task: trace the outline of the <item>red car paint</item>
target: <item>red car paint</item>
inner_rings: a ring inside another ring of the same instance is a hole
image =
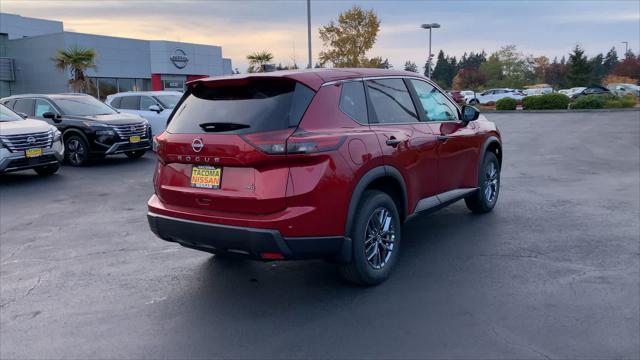
[[[435,121],[394,124],[360,124],[340,110],[339,105],[343,81],[390,77],[402,77],[429,81],[413,73],[372,69],[335,69],[264,73],[202,79],[187,84],[190,89],[196,86],[219,86],[241,82],[250,79],[288,79],[302,84],[316,92],[298,126],[287,130],[245,135],[219,133],[175,134],[169,130],[156,137],[158,162],[154,178],[155,193],[148,202],[148,213],[168,219],[186,220],[195,224],[212,224],[236,228],[274,231],[284,239],[313,238],[319,243],[324,238],[342,238],[349,234],[349,219],[358,200],[353,195],[367,174],[385,166],[399,172],[404,190],[395,192],[403,220],[414,213],[419,200],[456,189],[478,187],[478,174],[484,150],[500,147],[500,136],[494,124],[481,117],[475,121]],[[216,190],[190,187],[191,166],[205,164],[223,167],[221,188]],[[318,148],[324,146],[331,150],[297,154],[266,154],[258,145],[270,142],[311,143]],[[288,251],[264,252],[260,255],[247,251],[249,255],[265,259],[298,258],[295,253]],[[197,245],[171,235],[163,235],[163,230],[153,223],[151,228],[161,237],[191,247]],[[200,138],[205,147],[199,152],[195,152],[192,143]],[[327,257],[326,253],[316,254],[312,251],[302,257]],[[392,139],[400,141],[396,146],[387,146],[386,141]]]

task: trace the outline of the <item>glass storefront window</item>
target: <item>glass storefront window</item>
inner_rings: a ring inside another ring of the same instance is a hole
[[[113,78],[99,78],[98,81],[99,99],[103,101],[105,100],[107,96],[113,94],[117,93],[117,79]]]
[[[136,79],[135,84],[135,90],[133,91],[150,91],[151,89],[151,80],[149,79]]]
[[[86,93],[104,101],[107,96],[118,92],[137,91],[151,91],[151,79],[114,78],[88,78],[89,85]]]
[[[92,96],[98,98],[98,94],[97,79],[95,78],[87,78],[88,86],[87,93]]]
[[[184,81],[182,80],[163,80],[163,86],[164,90],[171,90],[184,91]]]
[[[134,91],[135,83],[135,79],[122,79],[122,78],[117,80],[118,86],[118,92],[125,92]]]

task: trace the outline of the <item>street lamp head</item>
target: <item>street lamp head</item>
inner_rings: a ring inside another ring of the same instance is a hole
[[[429,24],[423,24],[422,23],[421,28],[425,29],[440,28],[440,24],[436,23],[433,23]]]

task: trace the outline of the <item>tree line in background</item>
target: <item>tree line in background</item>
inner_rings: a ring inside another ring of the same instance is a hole
[[[522,88],[528,85],[539,84],[548,84],[555,88],[563,88],[620,82],[637,83],[640,79],[640,58],[629,49],[621,61],[614,47],[605,54],[599,54],[588,59],[582,46],[576,45],[569,55],[568,59],[563,56],[559,61],[557,57],[551,61],[545,56],[535,57],[531,55],[526,56],[517,50],[516,45],[506,45],[499,50],[488,55],[484,51],[465,53],[459,60],[454,56],[447,56],[441,49],[438,55],[436,63],[432,71],[432,79],[442,87],[449,89],[476,89],[505,87],[510,88]],[[416,65],[407,61],[405,65],[405,70],[416,71]],[[424,68],[426,73],[427,63]]]
[[[640,79],[640,58],[630,50],[620,60],[615,48],[604,54],[599,54],[588,59],[582,46],[576,45],[568,57],[550,59],[544,56],[525,55],[517,49],[516,45],[507,45],[488,55],[485,51],[464,53],[463,57],[448,56],[440,49],[434,67],[429,60],[423,67],[426,76],[429,65],[432,67],[432,79],[445,89],[464,89],[479,90],[489,88],[522,88],[528,85],[539,84],[548,84],[555,88],[565,88],[617,82],[628,83],[638,83]],[[337,21],[332,21],[318,30],[324,48],[319,55],[319,61],[314,67],[351,67],[392,68],[388,60],[380,57],[367,58],[366,53],[374,47],[380,27],[380,20],[373,10],[364,10],[358,6],[355,6],[339,15]],[[250,64],[248,72],[259,72],[265,70],[265,66],[271,62],[273,55],[266,50],[246,56]],[[418,64],[407,60],[403,70],[415,72],[419,71]],[[293,66],[276,65],[275,70],[298,69],[295,60]]]

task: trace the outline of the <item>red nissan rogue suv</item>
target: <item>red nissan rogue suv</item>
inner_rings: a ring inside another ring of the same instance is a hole
[[[402,239],[402,223],[415,214],[431,211],[463,199],[472,212],[485,213],[492,210],[498,199],[502,158],[501,137],[495,125],[470,106],[459,107],[432,82],[414,73],[373,69],[321,69],[303,71],[266,73],[201,79],[191,82],[169,119],[167,129],[155,139],[158,159],[154,177],[155,193],[148,202],[148,220],[152,231],[162,239],[221,256],[239,256],[263,260],[324,258],[339,263],[345,277],[356,284],[373,285],[385,281],[397,261]]]

